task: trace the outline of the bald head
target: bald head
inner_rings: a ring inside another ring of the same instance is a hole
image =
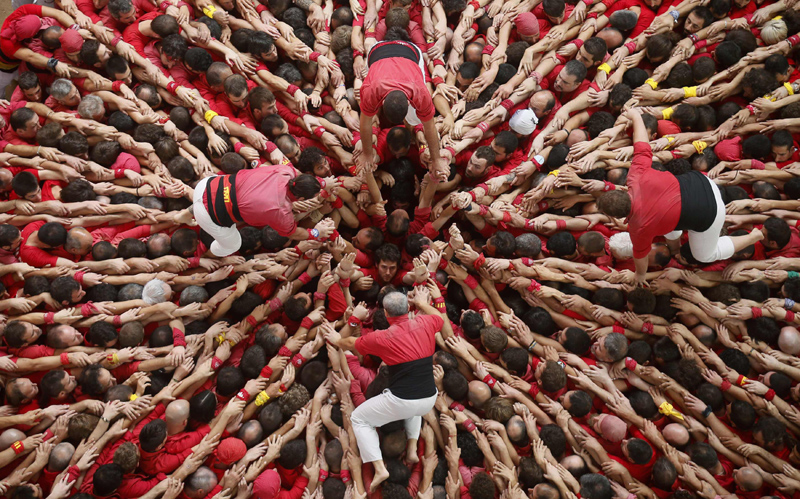
[[[709,346],[713,345],[716,340],[716,333],[713,329],[708,326],[704,324],[700,324],[691,329],[691,330],[697,339],[701,341],[704,345]]]
[[[523,419],[518,415],[514,415],[506,423],[508,437],[514,444],[523,444],[527,443],[527,430]]]
[[[185,494],[192,499],[198,499],[206,496],[217,484],[217,478],[215,473],[209,468],[205,466],[202,466],[185,480]]]
[[[789,355],[797,355],[800,351],[800,332],[797,328],[790,326],[782,327],[778,340],[778,344],[781,351]]]
[[[66,469],[75,451],[75,447],[71,444],[67,442],[61,442],[52,449],[48,463],[48,469],[52,472],[60,472]]]
[[[0,191],[11,191],[11,183],[13,179],[13,174],[8,170],[4,168],[0,168]]]
[[[15,442],[24,440],[27,436],[22,431],[14,429],[6,429],[0,436],[0,450],[4,450],[8,448]]]
[[[737,485],[743,490],[747,492],[750,492],[758,490],[763,486],[763,479],[761,475],[753,469],[749,467],[742,467],[734,472],[734,477]]]
[[[64,247],[67,252],[74,255],[80,255],[82,256],[88,254],[92,247],[93,238],[87,229],[80,227],[76,227],[69,230]]]
[[[535,486],[533,490],[532,499],[559,499],[560,494],[557,488],[547,483],[540,483]]]
[[[573,454],[565,457],[561,460],[560,464],[566,469],[574,476],[578,476],[586,472],[586,464],[583,458],[579,455]]]
[[[688,430],[683,426],[676,423],[672,423],[665,426],[662,433],[667,442],[676,447],[683,447],[689,443],[690,436]]]
[[[165,420],[167,424],[168,433],[172,435],[180,432],[185,429],[190,413],[190,403],[186,400],[179,399],[170,403],[165,410]]]
[[[264,433],[261,424],[256,420],[251,420],[243,423],[237,434],[238,438],[243,441],[248,449],[257,445],[264,440]]]
[[[468,398],[473,407],[480,409],[491,397],[491,389],[486,384],[481,381],[474,380],[469,383],[469,389]]]

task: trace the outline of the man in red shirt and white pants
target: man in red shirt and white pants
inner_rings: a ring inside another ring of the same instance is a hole
[[[372,169],[375,167],[375,157],[372,145],[372,131],[373,117],[381,113],[379,118],[388,126],[401,125],[405,121],[414,126],[421,123],[431,158],[431,169],[434,177],[445,181],[449,174],[448,161],[441,157],[439,136],[433,120],[435,109],[431,95],[427,86],[422,51],[412,43],[401,40],[387,40],[375,44],[369,52],[367,59],[369,71],[360,90],[360,128],[362,149],[357,158],[360,166]]]
[[[644,284],[648,265],[648,257],[654,237],[665,236],[673,254],[678,251],[683,230],[687,230],[692,256],[698,261],[708,263],[729,258],[736,252],[764,238],[762,231],[757,229],[745,236],[719,237],[725,221],[725,206],[718,188],[715,183],[699,172],[695,171],[676,176],[668,172],[652,170],[652,153],[648,140],[648,134],[640,114],[635,108],[626,113],[633,125],[634,156],[627,179],[628,192],[618,190],[605,193],[598,199],[598,209],[605,214],[617,218],[627,218],[628,228],[632,240],[637,284]]]
[[[422,421],[421,417],[433,408],[438,394],[433,375],[433,356],[436,347],[435,335],[444,324],[441,314],[429,304],[427,292],[415,301],[419,314],[413,319],[409,319],[408,299],[402,292],[391,292],[383,299],[383,306],[390,326],[387,330],[377,331],[358,337],[343,337],[333,329],[326,332],[326,340],[340,348],[357,351],[363,356],[370,354],[380,357],[389,368],[389,387],[380,394],[369,399],[353,411],[351,421],[363,463],[373,462],[375,472],[370,489],[370,494],[390,476],[382,459],[379,437],[375,428],[395,421],[404,420],[406,433],[408,438],[407,459],[416,461],[416,444],[419,437]],[[360,321],[354,314],[349,320],[350,329],[358,328]]]
[[[193,198],[193,213],[199,226],[215,239],[209,248],[215,256],[224,257],[236,252],[241,246],[241,236],[237,228],[239,222],[256,227],[271,226],[282,236],[297,240],[316,239],[326,239],[335,229],[331,219],[324,219],[313,229],[299,228],[292,213],[292,202],[313,198],[320,190],[321,185],[317,178],[308,174],[300,174],[290,165],[264,166],[258,168],[243,170],[231,175],[223,175],[204,178],[195,187]]]

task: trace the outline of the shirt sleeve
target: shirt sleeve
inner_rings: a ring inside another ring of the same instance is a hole
[[[19,254],[20,252],[20,259],[25,263],[37,268],[50,267],[56,267],[58,258],[41,249],[36,247],[22,244],[20,247]]]
[[[378,339],[379,336],[382,336],[378,333],[374,332],[373,333],[359,337],[355,343],[355,347],[361,355],[375,354],[380,351],[380,345]]]
[[[308,479],[304,476],[299,476],[295,481],[291,490],[282,490],[277,494],[277,499],[300,499],[302,496],[308,483]]]

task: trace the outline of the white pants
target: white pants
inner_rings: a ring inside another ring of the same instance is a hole
[[[209,180],[214,177],[208,177],[201,180],[195,188],[193,202],[193,212],[195,219],[200,227],[215,239],[210,248],[211,252],[218,257],[224,257],[230,255],[238,250],[241,246],[242,241],[241,236],[235,224],[230,227],[224,227],[217,225],[213,222],[204,205],[203,200]]]
[[[720,233],[725,221],[726,215],[725,205],[722,199],[721,194],[716,184],[711,180],[706,177],[706,180],[711,184],[716,203],[716,216],[711,226],[703,232],[689,231],[688,234],[689,243],[693,257],[701,262],[708,263],[731,258],[735,252],[734,245],[731,238],[727,236],[720,237]],[[677,230],[663,236],[669,240],[675,240],[681,237],[683,231]]]
[[[411,400],[401,399],[393,395],[390,390],[386,389],[381,394],[366,401],[354,410],[351,417],[351,422],[358,445],[362,461],[366,463],[382,460],[379,437],[376,428],[394,421],[404,420],[406,434],[409,439],[419,439],[422,417],[434,407],[437,395],[422,399]]]

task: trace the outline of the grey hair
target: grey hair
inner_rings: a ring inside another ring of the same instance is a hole
[[[137,300],[142,298],[143,290],[143,286],[139,284],[134,283],[130,283],[123,286],[120,290],[118,294],[118,301],[122,301]]]
[[[155,279],[148,282],[144,287],[142,294],[142,299],[149,305],[161,303],[166,300],[166,293],[165,291],[166,283],[158,279]]]
[[[147,197],[142,197],[138,200],[138,204],[143,207],[150,209],[163,210],[163,204],[157,197],[149,196],[145,196]]]
[[[77,109],[80,116],[85,119],[95,119],[95,116],[101,114],[105,114],[105,109],[103,100],[99,97],[95,95],[88,95],[83,97]]]
[[[62,78],[59,78],[54,81],[50,88],[50,94],[56,99],[62,99],[67,97],[67,96],[72,90],[74,86],[70,80]]]
[[[609,239],[609,246],[611,250],[615,251],[620,258],[633,258],[633,248],[631,238],[629,232],[621,232],[611,236]]]
[[[407,296],[402,293],[398,292],[391,292],[386,295],[383,300],[383,307],[388,317],[395,317],[407,314],[409,309]]]
[[[202,287],[194,285],[190,285],[181,292],[179,304],[183,306],[194,303],[203,303],[207,301],[209,297],[209,295],[206,289]]]

